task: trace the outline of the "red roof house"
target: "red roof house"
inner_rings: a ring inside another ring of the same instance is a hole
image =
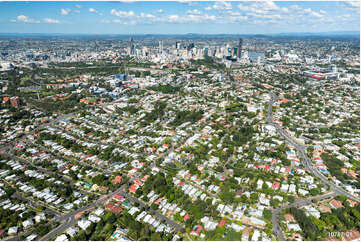
[[[113,197],[113,199],[117,201],[121,201],[124,197],[119,194],[115,194]]]
[[[117,184],[121,182],[122,181],[122,177],[120,176],[116,176],[113,182],[115,184]]]
[[[274,182],[272,185],[272,189],[276,190],[277,189],[279,188],[280,184],[279,182]]]
[[[221,220],[219,224],[218,223],[218,227],[221,227],[225,225],[226,224],[226,220]]]

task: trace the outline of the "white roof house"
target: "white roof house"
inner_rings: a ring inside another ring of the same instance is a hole
[[[62,234],[56,238],[55,241],[58,241],[56,242],[61,241],[68,241],[68,239],[66,235],[64,234]]]
[[[286,193],[288,191],[289,185],[287,184],[282,184],[280,189],[281,191]]]
[[[102,219],[97,216],[92,214],[90,215],[89,215],[88,219],[92,222],[97,223]]]
[[[86,230],[91,224],[92,223],[88,220],[86,219],[82,219],[78,221],[78,225],[82,230]]]
[[[32,234],[27,237],[26,236],[26,241],[31,241],[35,239],[38,235],[39,234],[34,233]]]
[[[45,215],[46,214],[42,213],[37,215],[34,217],[36,223],[42,222],[41,221],[46,219]]]
[[[104,209],[100,208],[99,208],[95,210],[94,213],[94,214],[98,216],[102,216],[104,213]]]
[[[11,235],[16,234],[18,230],[18,227],[16,226],[12,226],[14,227],[10,227],[8,231],[8,234]]]
[[[295,194],[296,192],[296,185],[294,184],[290,184],[288,192],[291,193]]]
[[[74,226],[69,228],[66,230],[66,232],[70,237],[74,237],[79,230],[79,228]]]
[[[27,229],[28,228],[34,224],[32,219],[27,219],[29,220],[25,220],[22,224],[25,229]]]
[[[290,230],[294,229],[293,230],[297,232],[297,231],[301,231],[301,229],[299,225],[297,224],[287,224],[288,229]]]
[[[257,181],[257,189],[261,189],[264,182],[263,183],[263,179],[262,181],[261,179]]]
[[[259,231],[260,230],[255,229],[251,239],[253,241],[258,241],[259,236],[261,235]]]

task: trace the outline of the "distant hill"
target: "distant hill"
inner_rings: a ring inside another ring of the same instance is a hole
[[[53,37],[78,37],[82,38],[91,37],[109,37],[128,38],[132,36],[142,37],[149,38],[165,37],[174,38],[214,38],[242,38],[240,37],[249,38],[265,38],[272,37],[270,38],[279,37],[354,37],[360,37],[360,31],[332,31],[330,32],[295,32],[285,33],[263,34],[199,34],[195,33],[181,34],[170,34],[172,35],[164,34],[136,34],[132,35],[128,34],[74,34],[52,33],[0,33],[0,37],[36,37],[40,38]]]

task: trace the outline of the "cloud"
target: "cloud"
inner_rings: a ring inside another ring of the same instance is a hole
[[[189,14],[199,15],[203,13],[202,12],[196,9],[192,10],[187,10],[186,13]]]
[[[99,12],[93,8],[89,8],[89,12],[95,13]]]
[[[123,21],[119,19],[109,20],[104,20],[104,19],[100,21],[101,23],[110,24],[112,23],[126,25],[133,25],[137,23],[135,22],[133,22]]]
[[[233,24],[257,25],[266,24],[278,24],[283,27],[292,25],[297,26],[303,26],[306,28],[312,25],[326,24],[345,21],[351,22],[354,15],[346,15],[339,18],[337,15],[333,16],[329,16],[325,10],[315,10],[308,7],[300,6],[295,4],[284,7],[273,1],[241,2],[235,9],[230,2],[221,1],[211,3],[211,5],[196,9],[192,8],[177,14],[156,14],[164,11],[153,9],[150,14],[145,12],[138,13],[128,10],[120,10],[112,9],[109,13],[117,18],[113,20],[102,20],[101,23],[114,23],[126,25],[163,23],[174,24],[198,23]],[[209,10],[214,10],[213,12]]]
[[[352,8],[360,8],[360,1],[344,1],[344,4]]]
[[[199,14],[188,14],[184,16],[174,15],[169,15],[164,18],[159,20],[159,21],[163,22],[172,23],[205,23],[214,22],[217,20],[217,16],[213,15],[203,14],[205,15]]]
[[[356,11],[358,14],[360,11],[360,1],[345,1],[341,2],[343,8],[347,10]]]
[[[170,23],[176,22],[180,20],[180,17],[177,15],[171,15],[169,16],[168,17],[168,22],[172,22]]]
[[[199,23],[203,23],[212,21],[216,21],[217,19],[218,18],[214,15],[207,15],[209,14],[201,15],[194,15],[193,14],[185,16],[184,21],[185,22]]]
[[[113,8],[110,12],[110,14],[121,18],[131,18],[135,16],[134,12],[132,11],[118,11],[114,9]]]
[[[288,8],[294,11],[298,11],[302,9],[299,5],[292,5]]]
[[[285,8],[281,8],[278,6],[272,1],[264,1],[262,2],[253,2],[253,3],[249,5],[239,4],[238,7],[241,11],[245,11],[251,13],[265,14],[265,13],[277,11],[281,11],[287,13],[289,9]]]
[[[62,7],[61,11],[61,15],[68,15],[71,11],[71,10],[67,8],[68,9],[63,9]]]
[[[163,9],[159,9],[155,11],[158,13],[163,13],[164,12]]]
[[[20,15],[15,18],[17,19],[11,19],[10,22],[19,23],[45,23],[58,24],[62,23],[60,21],[55,19],[49,18],[44,18],[41,22],[40,20],[36,20],[32,19],[27,16],[23,15]]]
[[[227,14],[231,16],[239,16],[242,14],[239,12],[228,11]]]
[[[199,4],[195,2],[194,2],[191,0],[178,0],[177,2],[181,3],[186,4],[189,6],[196,6]]]
[[[289,13],[290,12],[288,8],[284,7],[283,7],[279,10],[281,10],[281,12],[285,13]]]
[[[310,16],[318,18],[322,18],[323,16],[323,15],[320,10],[320,13],[316,12],[309,8],[305,9],[304,12],[308,14]]]
[[[101,13],[95,9],[93,8],[89,8],[89,10],[88,8],[89,12],[99,14],[97,15],[103,16],[103,13]]]
[[[217,1],[212,7],[213,9],[218,10],[231,10],[232,8],[232,7],[231,3],[229,3],[222,1]]]
[[[60,21],[55,19],[48,18],[44,18],[43,21],[45,23],[49,23],[60,24]]]
[[[74,7],[78,8],[82,8],[82,6],[80,5],[75,5]]]
[[[139,17],[144,18],[155,18],[155,16],[151,14],[146,14],[142,12]]]
[[[317,18],[321,18],[324,16],[321,14],[316,12],[312,12],[310,15]]]
[[[28,17],[24,15],[20,15],[15,19],[9,21],[13,22],[17,22],[30,23],[40,23],[40,21],[38,20],[31,19]]]

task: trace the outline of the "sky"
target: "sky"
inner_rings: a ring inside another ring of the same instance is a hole
[[[35,2],[31,1],[23,2],[0,2],[0,33],[56,33],[79,34],[185,34],[189,33],[208,34],[261,34],[307,32],[354,31],[360,31],[360,1],[354,1],[259,1],[225,1],[201,2],[184,0],[176,1],[145,1],[145,2],[126,0],[122,1],[107,1],[89,2],[79,1],[69,2]]]

